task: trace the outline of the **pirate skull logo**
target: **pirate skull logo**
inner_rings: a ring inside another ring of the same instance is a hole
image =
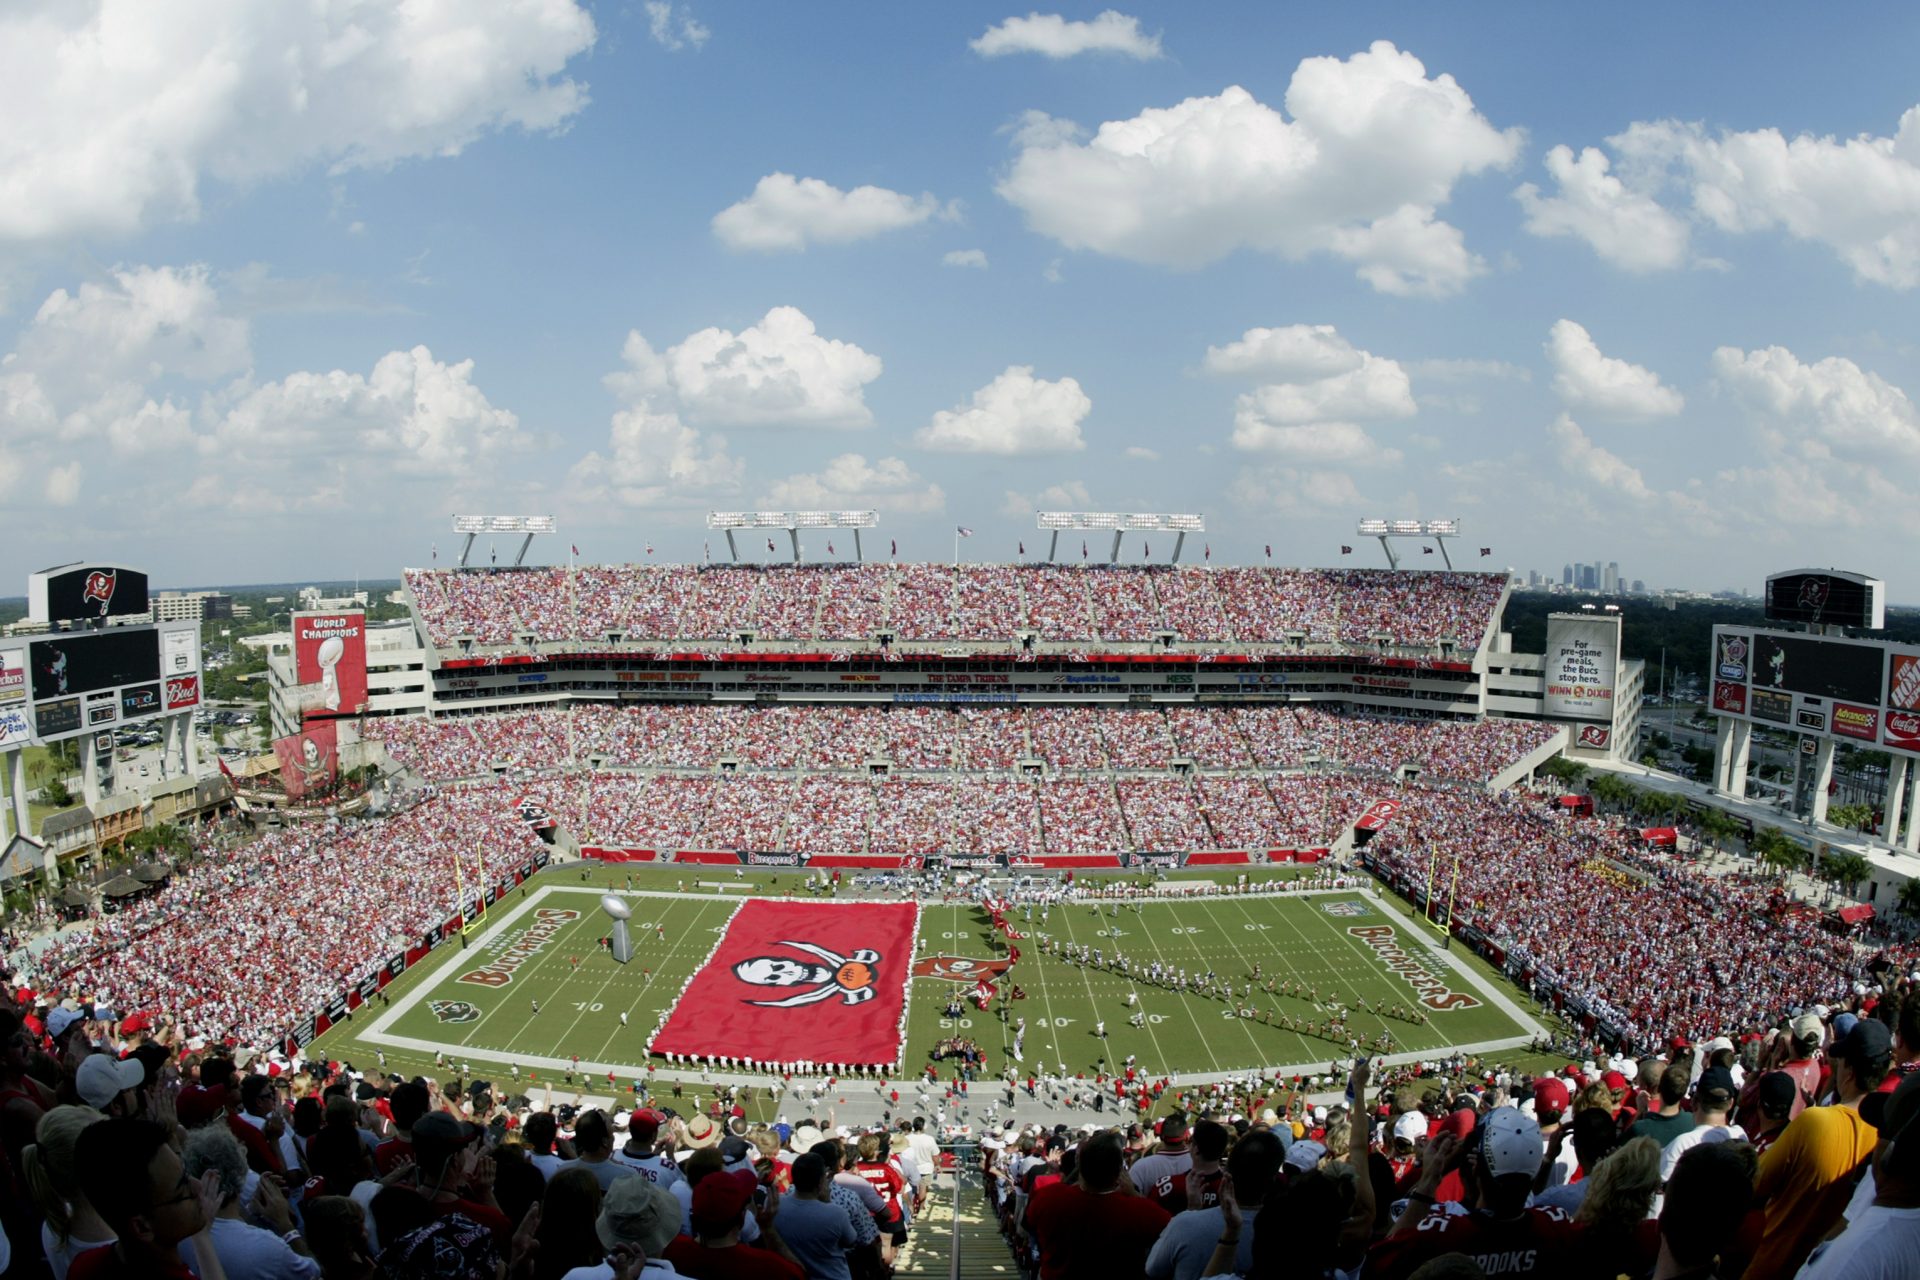
[[[464,1023],[477,1021],[480,1016],[480,1010],[470,1002],[458,1001],[437,1000],[431,1002],[429,1007],[439,1021],[450,1023]]]
[[[779,943],[817,958],[819,963],[772,956],[754,957],[734,964],[733,973],[740,981],[757,986],[776,988],[811,988],[780,999],[745,1001],[756,1006],[776,1008],[799,1007],[839,998],[847,1005],[857,1005],[874,998],[880,952],[862,948],[844,956],[814,944],[789,940]]]

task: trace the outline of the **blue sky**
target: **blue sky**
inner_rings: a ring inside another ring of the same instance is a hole
[[[1331,564],[1361,515],[1457,516],[1494,564],[1543,569],[1600,557],[1656,585],[1756,587],[1771,570],[1831,563],[1884,575],[1895,600],[1920,599],[1905,550],[1920,531],[1920,355],[1912,333],[1920,265],[1920,89],[1910,69],[1920,14],[1892,6],[1810,29],[1785,8],[1725,16],[1654,8],[1219,5],[1026,10],[963,6],[851,7],[478,0],[434,14],[385,3],[289,7],[180,3],[24,5],[0,17],[0,241],[0,592],[33,568],[81,556],[120,557],[171,583],[388,575],[450,548],[452,511],[553,512],[588,559],[699,558],[708,508],[873,506],[906,558],[944,558],[956,523],[975,528],[970,557],[1011,558],[1036,508],[1204,511],[1215,560]]]

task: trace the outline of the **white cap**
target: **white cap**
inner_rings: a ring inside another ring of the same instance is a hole
[[[1427,1135],[1429,1126],[1424,1115],[1416,1110],[1403,1113],[1393,1124],[1393,1138],[1412,1142],[1416,1142]]]
[[[1705,1055],[1710,1056],[1715,1053],[1723,1050],[1732,1051],[1735,1047],[1731,1039],[1725,1036],[1718,1036],[1707,1042],[1704,1048]]]

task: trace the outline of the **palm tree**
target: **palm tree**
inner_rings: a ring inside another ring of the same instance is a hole
[[[1750,843],[1763,864],[1783,878],[1790,871],[1800,866],[1806,859],[1806,849],[1787,837],[1776,828],[1759,828]]]
[[[1856,803],[1830,807],[1826,819],[1834,825],[1857,831],[1864,831],[1872,824],[1874,815],[1871,806],[1863,803]]]
[[[1865,857],[1856,853],[1842,851],[1838,852],[1830,851],[1822,861],[1822,872],[1824,876],[1843,888],[1849,896],[1854,896],[1854,887],[1871,876],[1871,865]]]
[[[1920,919],[1920,878],[1910,878],[1901,885],[1896,901],[1897,910],[1902,914]]]
[[[1716,853],[1720,851],[1724,840],[1740,829],[1740,824],[1724,811],[1717,808],[1709,808],[1702,815],[1698,824],[1700,830],[1711,842]]]

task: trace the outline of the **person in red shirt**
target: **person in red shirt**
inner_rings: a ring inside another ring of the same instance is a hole
[[[182,1160],[169,1144],[170,1130],[156,1122],[135,1118],[111,1118],[89,1126],[81,1134],[75,1151],[86,1198],[118,1237],[113,1244],[79,1253],[68,1272],[69,1280],[192,1280],[193,1273],[182,1260],[179,1246],[190,1239],[203,1268],[219,1273],[208,1228],[222,1199],[218,1173],[211,1170],[196,1183],[188,1178]]]
[[[1191,1165],[1185,1172],[1173,1175],[1168,1192],[1155,1195],[1156,1202],[1173,1215],[1195,1206],[1189,1197],[1189,1183],[1198,1183],[1201,1208],[1213,1207],[1219,1200],[1218,1191],[1227,1174],[1222,1164],[1231,1132],[1217,1121],[1201,1120],[1193,1126],[1190,1139]]]
[[[874,1189],[884,1203],[884,1211],[876,1216],[876,1224],[884,1234],[889,1234],[891,1247],[886,1250],[885,1260],[890,1266],[894,1251],[906,1243],[907,1229],[900,1201],[906,1187],[904,1176],[889,1161],[884,1135],[870,1133],[861,1136],[858,1143],[859,1159],[854,1171]]]
[[[1501,1107],[1489,1113],[1465,1142],[1445,1132],[1430,1140],[1420,1178],[1409,1195],[1409,1204],[1386,1239],[1373,1247],[1366,1265],[1367,1280],[1404,1280],[1432,1258],[1459,1252],[1473,1258],[1488,1275],[1559,1277],[1579,1272],[1580,1230],[1562,1209],[1526,1207],[1533,1180],[1545,1156],[1538,1124],[1513,1107]],[[1467,1188],[1467,1213],[1455,1213],[1433,1201],[1443,1175],[1463,1148],[1466,1156],[1458,1163]]]
[[[1155,1202],[1137,1193],[1126,1177],[1123,1162],[1125,1139],[1119,1130],[1105,1130],[1086,1139],[1079,1149],[1074,1179],[1035,1191],[1027,1209],[1025,1224],[1040,1246],[1042,1280],[1109,1280],[1113,1277],[1142,1275],[1153,1244],[1172,1216]]]
[[[409,1081],[394,1087],[389,1100],[389,1107],[395,1128],[395,1135],[379,1144],[372,1153],[376,1169],[382,1176],[393,1172],[398,1166],[413,1159],[411,1132],[413,1126],[431,1108],[431,1097],[425,1085],[417,1081]]]
[[[779,1200],[770,1192],[757,1214],[763,1248],[739,1241],[746,1213],[759,1185],[751,1170],[712,1173],[701,1179],[694,1187],[689,1216],[697,1239],[679,1235],[666,1248],[662,1257],[683,1275],[699,1280],[803,1280],[804,1270],[787,1252],[774,1224]]]

